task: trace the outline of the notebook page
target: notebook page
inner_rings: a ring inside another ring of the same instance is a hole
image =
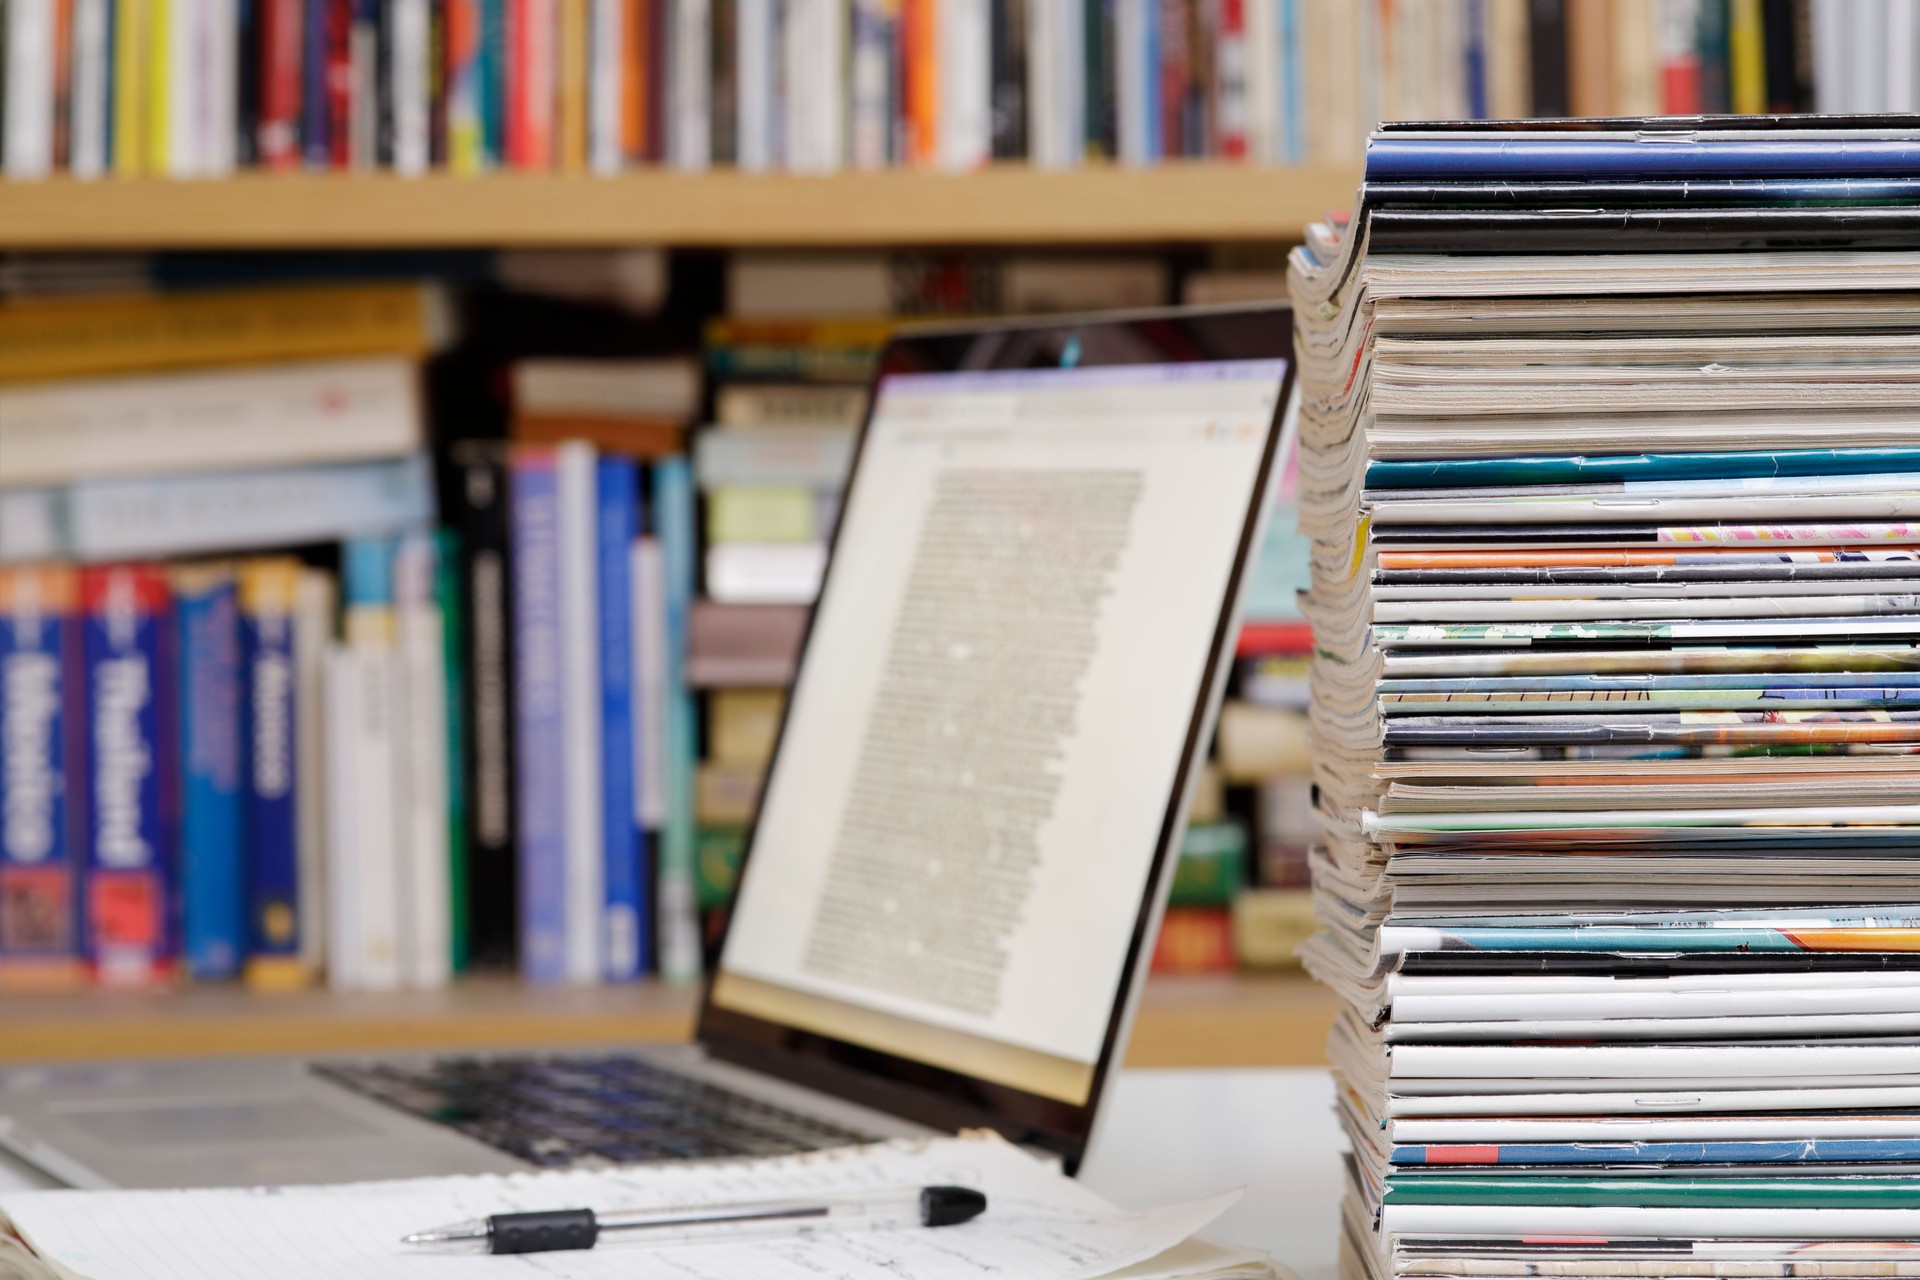
[[[771,1160],[352,1184],[328,1187],[198,1191],[26,1192],[0,1197],[0,1213],[40,1255],[89,1280],[290,1280],[492,1280],[505,1277],[628,1280],[641,1273],[683,1280],[817,1280],[822,1277],[935,1280],[1090,1280],[1156,1257],[1201,1229],[1237,1200],[1239,1193],[1137,1213],[1123,1213],[1052,1168],[997,1138],[963,1138],[894,1143]],[[435,1254],[399,1245],[406,1233],[503,1212],[586,1207],[643,1209],[933,1184],[967,1185],[987,1193],[989,1212],[971,1223],[949,1228],[796,1236],[772,1240],[659,1247],[619,1244],[590,1251],[502,1258]]]

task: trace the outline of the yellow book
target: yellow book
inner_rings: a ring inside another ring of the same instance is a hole
[[[148,0],[144,50],[147,72],[144,78],[145,108],[143,140],[145,145],[145,171],[154,175],[166,175],[170,160],[168,142],[170,115],[169,111],[170,81],[170,24],[173,17],[169,0]]]
[[[561,171],[571,173],[583,173],[587,165],[587,97],[589,22],[588,0],[560,0],[560,44],[558,93],[559,157]]]
[[[820,497],[813,490],[798,486],[768,485],[730,485],[714,488],[707,497],[707,531],[710,542],[810,542],[821,538]]]
[[[119,177],[137,176],[143,171],[147,148],[143,133],[146,103],[142,88],[146,66],[150,0],[116,0],[112,26],[113,52],[113,145],[110,170]]]
[[[785,692],[778,689],[716,689],[709,694],[707,716],[709,758],[716,763],[763,770],[771,759],[785,704]]]
[[[430,286],[402,283],[214,291],[195,293],[36,300],[0,305],[0,385],[35,380],[63,379],[187,367],[385,354],[422,355],[441,343],[446,325],[440,293]]]
[[[1729,78],[1732,111],[1739,114],[1762,114],[1767,110],[1762,0],[1732,0],[1729,13]]]

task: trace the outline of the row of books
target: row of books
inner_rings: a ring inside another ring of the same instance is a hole
[[[812,172],[908,166],[964,170],[1007,159],[1063,168],[1102,158],[1140,164],[1198,156],[1265,163],[1351,162],[1366,128],[1379,119],[1903,109],[1920,95],[1920,30],[1900,0],[1217,0],[313,0],[175,0],[10,0],[5,23],[3,166],[8,176],[216,176],[247,168],[477,173],[494,169],[609,173],[642,165]]]

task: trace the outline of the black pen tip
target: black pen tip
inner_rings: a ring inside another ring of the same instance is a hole
[[[987,1206],[987,1199],[983,1193],[971,1188],[956,1186],[927,1186],[921,1191],[920,1206],[923,1225],[930,1227],[953,1225],[969,1221],[984,1212]]]

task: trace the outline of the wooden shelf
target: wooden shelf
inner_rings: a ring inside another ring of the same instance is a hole
[[[477,980],[441,992],[343,996],[323,991],[260,996],[234,989],[203,988],[147,993],[93,991],[54,995],[10,994],[0,998],[0,1062],[100,1060],[151,1057],[543,1047],[652,1040],[685,1040],[691,1033],[696,994],[692,988],[647,984],[629,988],[531,988],[510,980]],[[1135,1067],[1311,1065],[1322,1063],[1326,1034],[1338,1002],[1331,992],[1295,973],[1266,976],[1157,978],[1148,983],[1127,1063]]]
[[[670,247],[958,245],[1068,245],[1298,239],[1306,223],[1351,205],[1359,170],[1345,167],[1276,168],[1194,162],[1143,168],[1104,166],[1057,172],[1010,165],[967,174],[895,171],[817,176],[646,171],[610,177],[515,174],[463,177],[450,176],[251,174],[223,180],[43,181],[0,184],[0,250],[657,245]]]

